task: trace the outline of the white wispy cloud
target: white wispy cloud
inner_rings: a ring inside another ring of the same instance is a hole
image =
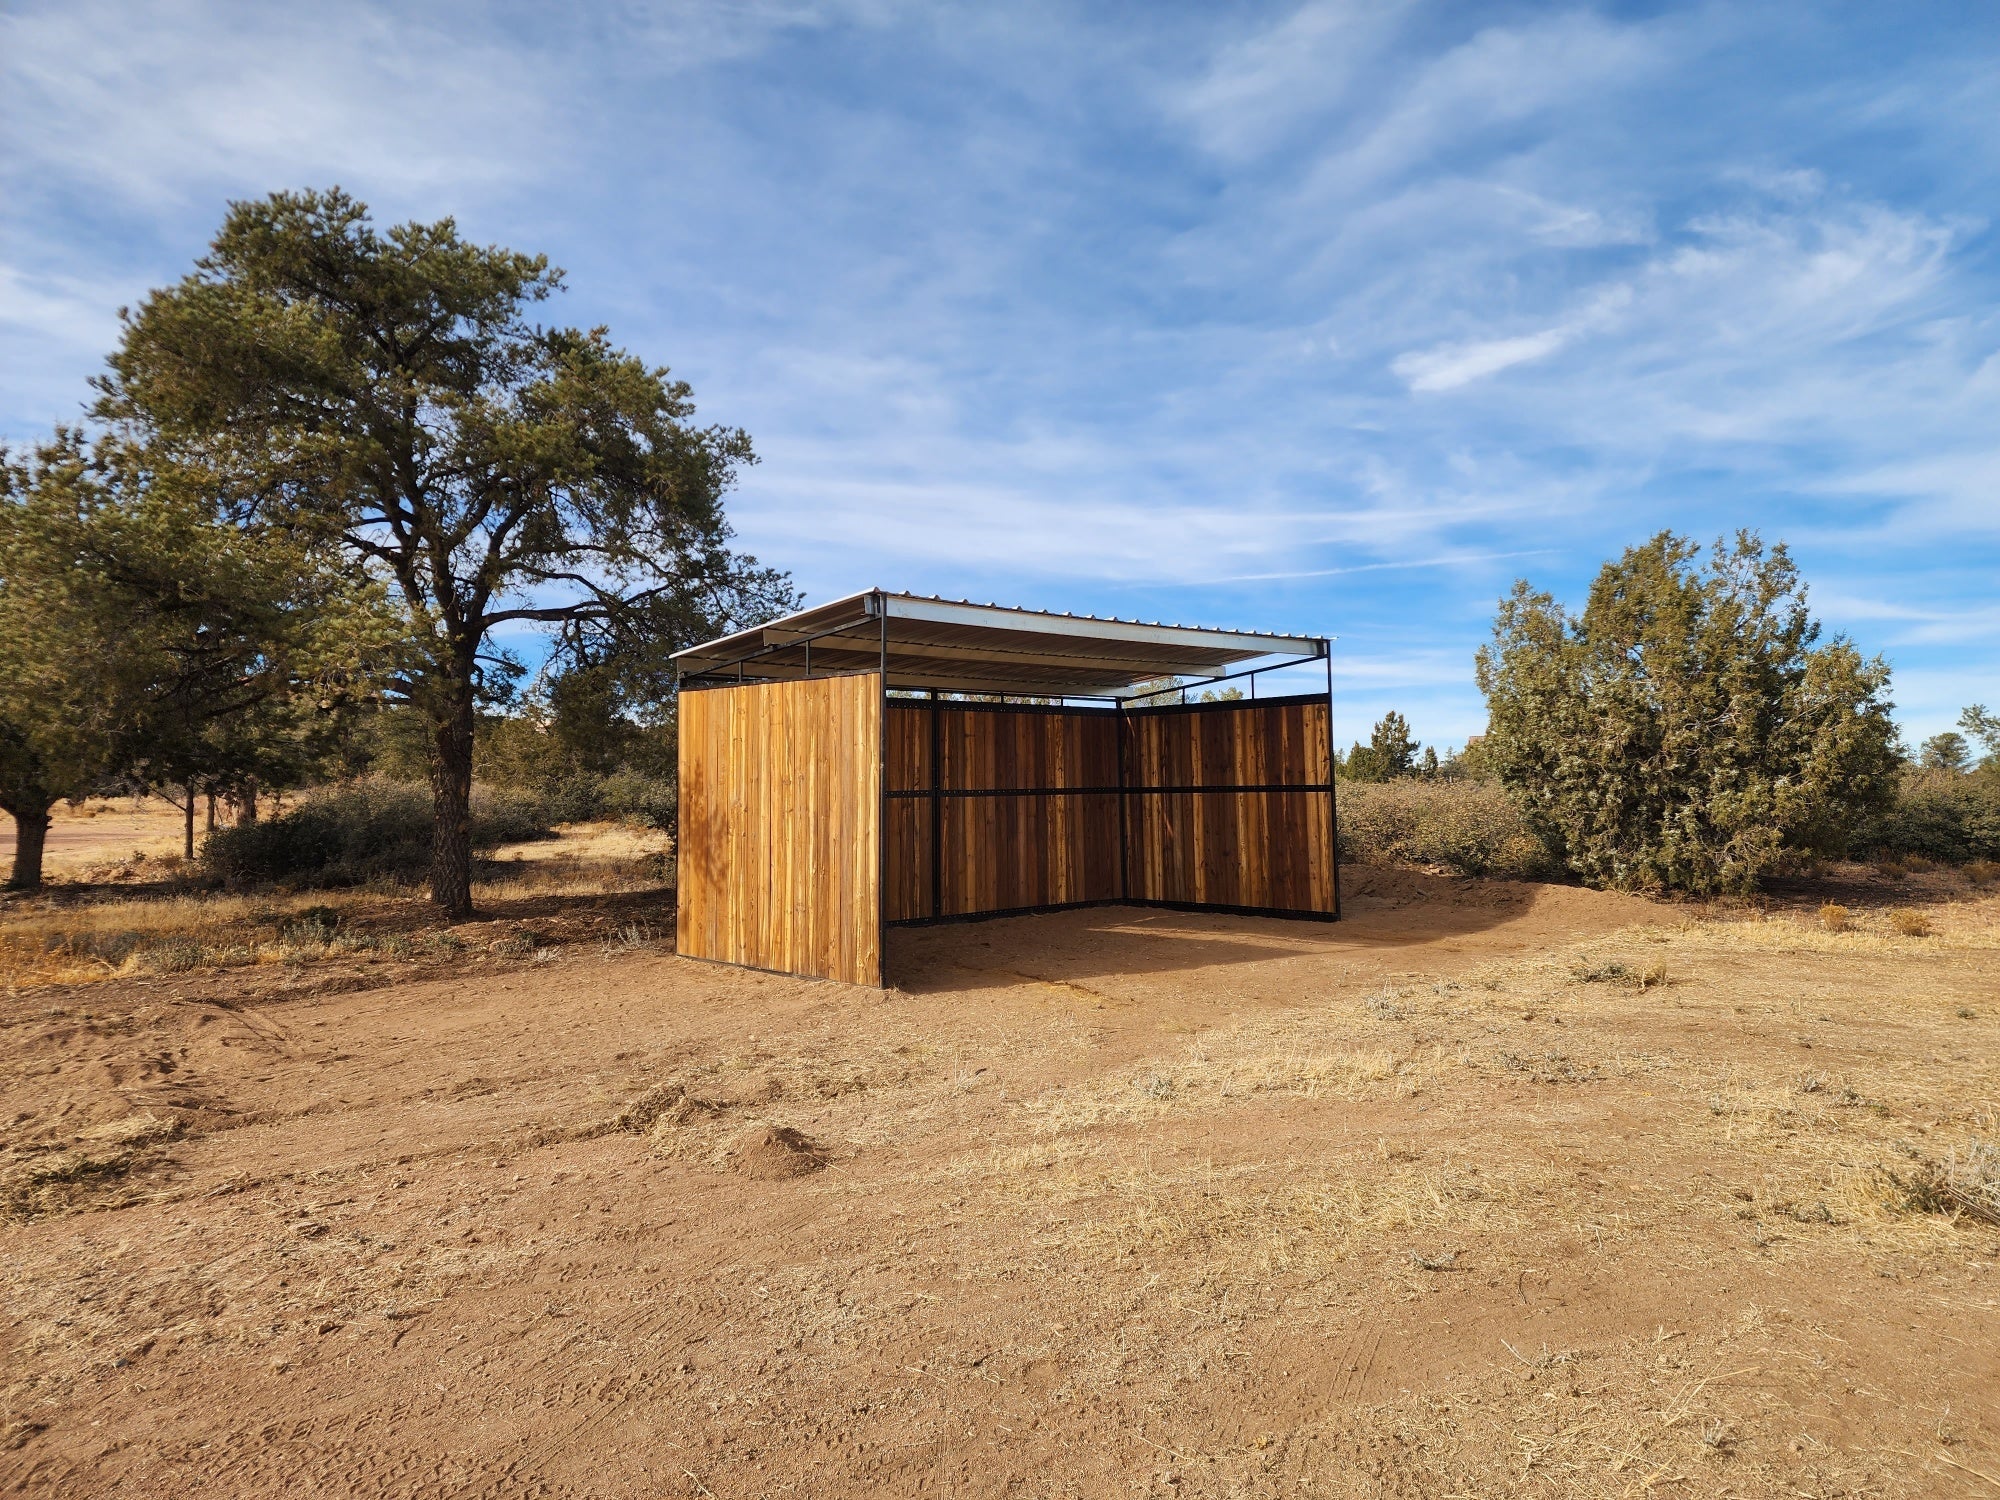
[[[1980,28],[1701,4],[1651,14],[1371,0],[1153,8],[1142,25],[1047,5],[942,10],[903,0],[671,0],[574,11],[438,6],[20,0],[0,18],[0,317],[11,355],[0,375],[0,433],[17,436],[74,410],[121,303],[186,270],[230,198],[338,180],[391,217],[457,215],[469,234],[549,252],[573,274],[553,317],[591,323],[694,380],[705,417],[749,426],[764,457],[733,501],[744,540],[823,595],[875,582],[1168,615],[1255,619],[1353,636],[1354,711],[1401,704],[1461,733],[1478,718],[1467,666],[1495,594],[1517,568],[1575,592],[1600,559],[1662,525],[1707,536],[1746,523],[1797,542],[1830,617],[1939,677],[2000,671],[2000,630],[1974,580],[2000,566],[2000,320],[1983,188],[2000,159],[2000,129],[1985,102],[1998,45]],[[1930,615],[1869,615],[1867,599],[1920,602]]]

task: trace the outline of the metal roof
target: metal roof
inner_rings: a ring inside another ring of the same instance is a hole
[[[879,669],[886,655],[888,687],[1031,697],[1122,697],[1141,684],[1164,677],[1216,678],[1243,664],[1274,656],[1313,660],[1327,655],[1326,639],[1210,629],[1055,613],[876,590],[861,592],[674,654],[682,679],[775,680]]]

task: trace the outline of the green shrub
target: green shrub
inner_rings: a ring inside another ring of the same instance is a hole
[[[548,821],[555,824],[570,824],[594,821],[606,815],[606,778],[587,774],[577,774],[556,778],[540,785],[537,796]]]
[[[1970,774],[1926,768],[1905,774],[1892,806],[1873,827],[1865,843],[1898,856],[1919,856],[1959,865],[1971,860],[2000,858],[2000,776],[1984,771]]]
[[[642,826],[672,832],[677,825],[677,786],[675,782],[629,770],[615,773],[605,778],[602,784],[602,806],[605,814]]]
[[[1477,678],[1490,710],[1484,749],[1491,768],[1578,875],[1593,886],[1740,894],[1799,854],[1838,855],[1894,798],[1898,770],[1886,664],[1839,637],[1823,640],[1796,568],[1782,545],[1767,550],[1753,533],[1717,544],[1705,561],[1693,543],[1665,531],[1602,568],[1579,615],[1521,581],[1501,603],[1492,641],[1477,654]]]
[[[1559,864],[1502,788],[1488,781],[1399,781],[1376,784],[1343,783],[1339,790],[1340,847],[1343,860],[1362,863],[1410,864],[1445,868],[1461,874],[1529,878],[1548,873]]]
[[[434,809],[428,789],[407,783],[366,779],[315,793],[285,815],[256,824],[219,830],[207,839],[201,858],[209,873],[229,884],[291,882],[327,886],[359,884],[371,879],[413,877],[428,867],[431,850]],[[472,840],[475,849],[547,836],[549,819],[537,798],[478,788],[473,799]]]
[[[471,800],[471,841],[474,849],[489,849],[499,845],[537,840],[554,836],[548,806],[539,795],[475,785]]]

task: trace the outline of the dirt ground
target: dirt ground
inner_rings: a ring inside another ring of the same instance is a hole
[[[93,798],[82,804],[59,803],[53,810],[44,848],[44,866],[51,876],[69,875],[88,865],[100,865],[107,861],[177,861],[184,846],[183,812],[158,798]],[[0,865],[11,865],[17,835],[11,818],[0,817]],[[198,838],[205,830],[205,818],[197,820]]]
[[[1975,1495],[2000,1493],[2000,1227],[1912,1209],[1907,1186],[2000,1138],[2000,898],[1970,889],[1797,888],[1773,910],[1696,911],[1578,890],[1361,871],[1338,926],[1112,908],[894,933],[886,994],[684,961],[645,936],[468,954],[443,969],[282,965],[23,988],[0,999],[0,1069],[11,1219],[0,1226],[0,1492],[51,1496],[1010,1496]],[[1853,905],[1856,929],[1829,933],[1813,914],[1830,893]],[[1919,905],[1930,936],[1897,931],[1892,904]]]

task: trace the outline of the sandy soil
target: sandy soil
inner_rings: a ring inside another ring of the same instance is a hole
[[[128,799],[93,799],[81,805],[58,804],[52,813],[44,851],[44,868],[52,876],[72,875],[83,868],[143,856],[142,861],[178,858],[184,846],[183,812],[162,800],[154,798]],[[11,818],[0,816],[0,865],[12,866],[17,831]],[[198,818],[197,839],[201,837],[206,824]]]
[[[1794,912],[1700,914],[1576,890],[1370,873],[1338,927],[1112,909],[897,933],[887,994],[729,969],[630,943],[573,945],[341,994],[337,969],[286,989],[259,973],[127,979],[0,998],[0,1061],[14,1221],[0,1226],[0,1491],[34,1495],[760,1496],[765,1495],[1964,1495],[2000,1492],[2000,1229],[1902,1211],[1890,1177],[2000,1134],[2000,901],[1972,896],[1931,908],[1936,936],[1901,937],[1864,909],[1860,932],[1829,934]]]

